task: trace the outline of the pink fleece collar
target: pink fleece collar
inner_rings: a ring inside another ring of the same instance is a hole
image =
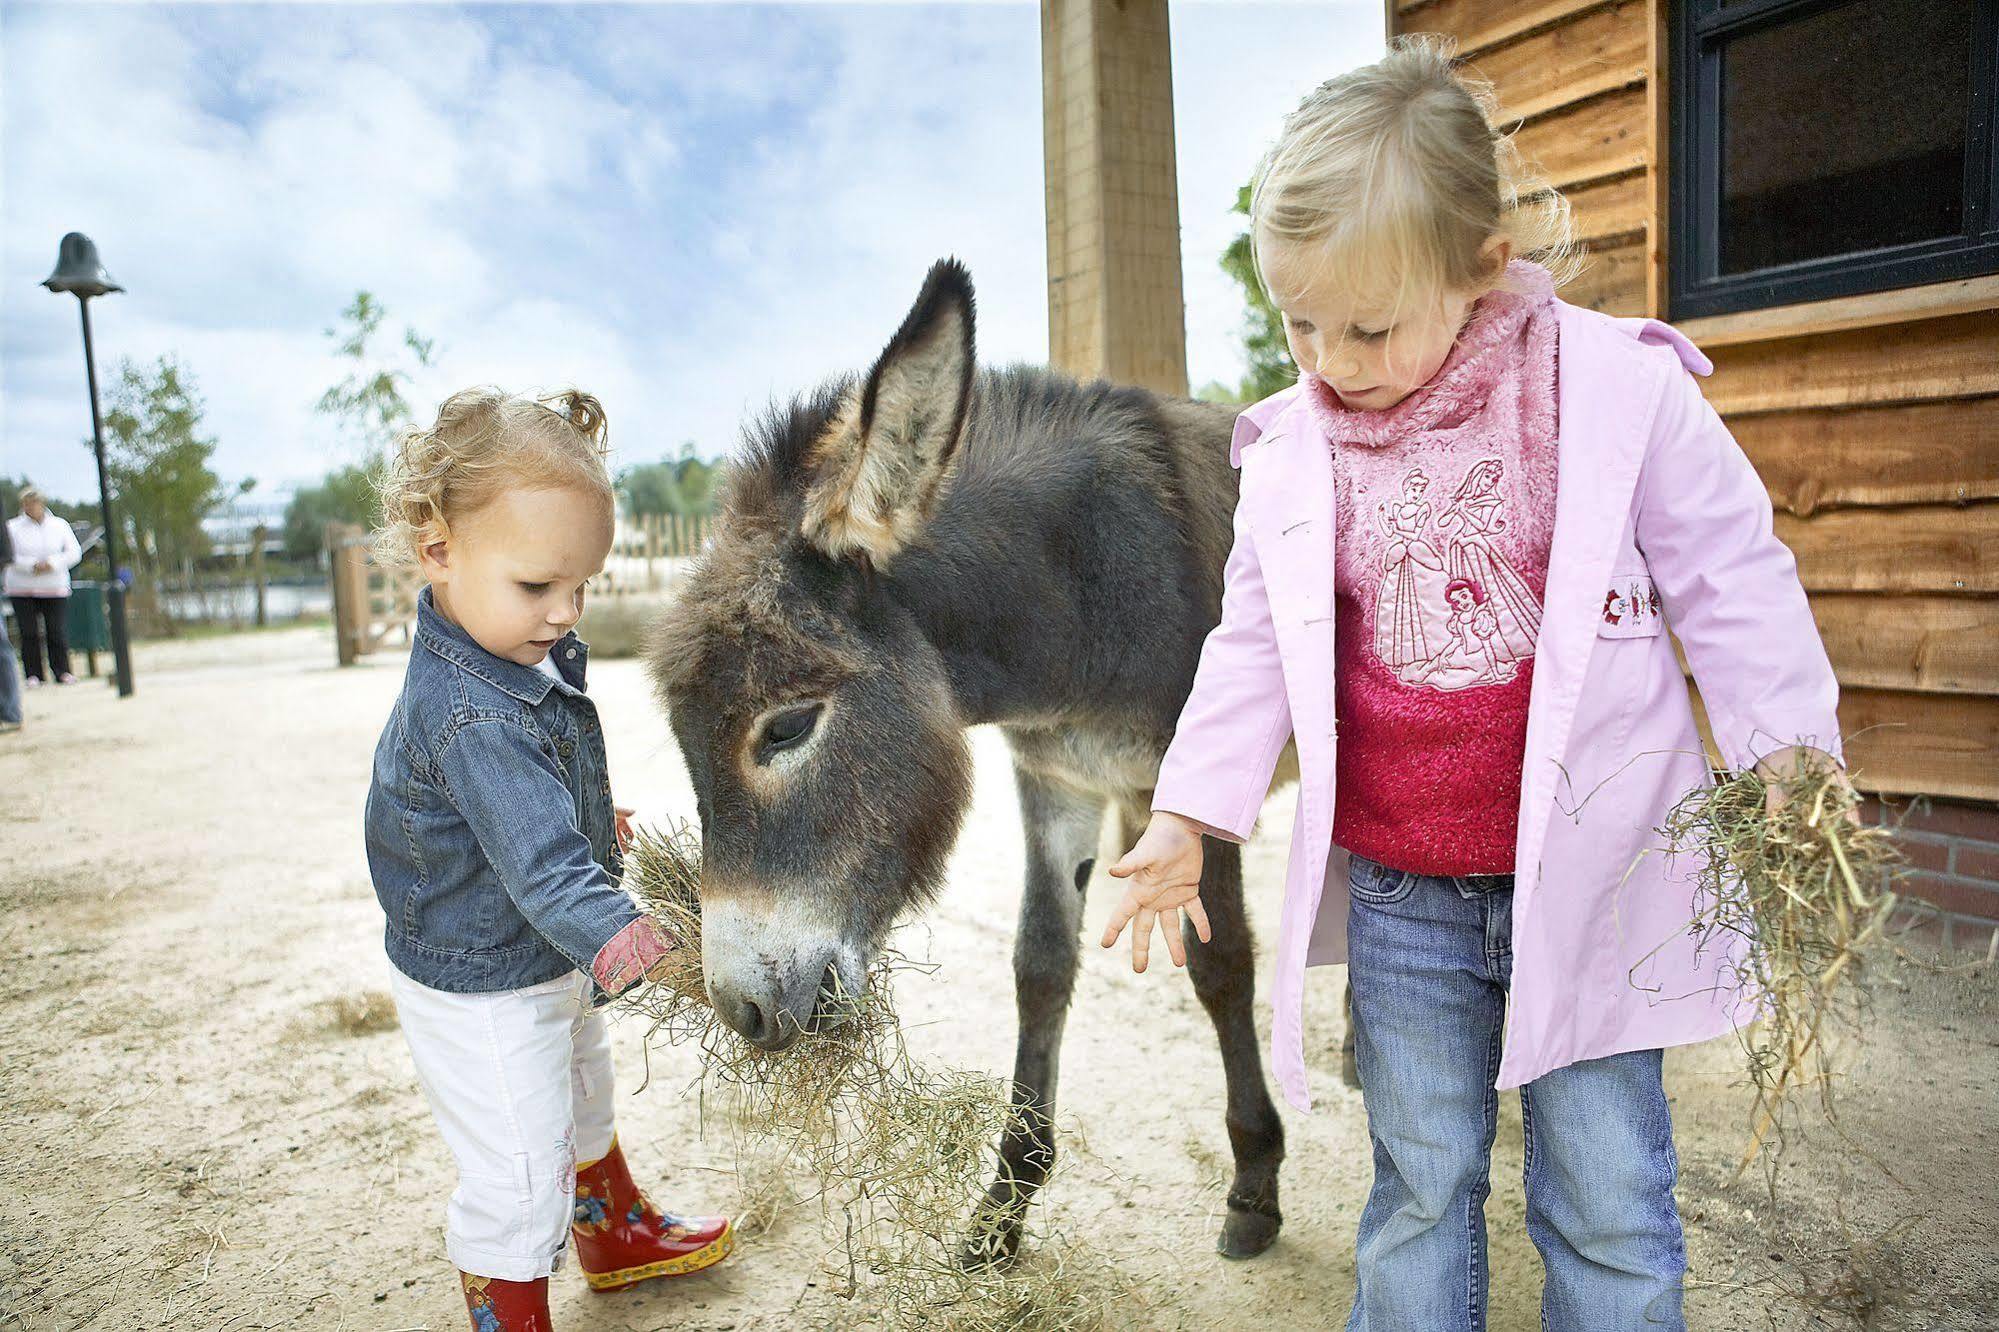
[[[1446,360],[1432,378],[1396,406],[1376,411],[1346,408],[1321,378],[1308,372],[1301,377],[1304,394],[1318,424],[1332,441],[1379,448],[1396,444],[1423,432],[1454,428],[1480,412],[1493,389],[1522,356],[1521,329],[1533,315],[1548,308],[1555,298],[1550,272],[1538,264],[1516,260],[1509,264],[1502,285],[1479,299]]]

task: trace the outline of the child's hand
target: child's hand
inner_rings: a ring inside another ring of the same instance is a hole
[[[1181,912],[1192,922],[1202,943],[1210,940],[1210,926],[1198,897],[1203,856],[1199,826],[1181,816],[1163,811],[1154,814],[1138,843],[1108,870],[1113,877],[1133,880],[1108,923],[1100,944],[1107,949],[1115,946],[1127,923],[1135,923],[1132,939],[1133,970],[1142,973],[1147,969],[1151,934],[1156,920],[1164,934],[1168,951],[1176,967],[1186,965],[1185,946],[1179,926]]]
[[[1792,746],[1771,753],[1758,762],[1755,769],[1766,785],[1766,815],[1774,817],[1785,809],[1792,797],[1793,788],[1801,777],[1829,769],[1833,775],[1836,790],[1842,795],[1851,797],[1853,790],[1848,773],[1829,753],[1806,746]],[[1845,818],[1857,827],[1860,821],[1856,804],[1848,802]]]
[[[634,809],[623,807],[614,807],[614,826],[616,842],[621,853],[628,849],[633,837],[633,828],[630,820],[635,813]]]

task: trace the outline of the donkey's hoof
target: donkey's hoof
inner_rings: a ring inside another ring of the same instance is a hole
[[[1022,1230],[1017,1226],[995,1225],[977,1227],[961,1246],[958,1257],[958,1264],[961,1270],[972,1272],[1008,1270],[1017,1262]]]
[[[1281,1220],[1257,1212],[1231,1207],[1228,1212],[1223,1229],[1217,1243],[1217,1250],[1225,1259],[1246,1260],[1262,1254],[1275,1242],[1281,1225]]]

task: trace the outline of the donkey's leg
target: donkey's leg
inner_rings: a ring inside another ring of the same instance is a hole
[[[1202,945],[1190,926],[1184,930],[1192,982],[1218,1033],[1227,1088],[1227,1123],[1237,1171],[1228,1197],[1228,1214],[1216,1248],[1227,1258],[1250,1258],[1273,1244],[1282,1221],[1278,1203],[1278,1169],[1284,1154],[1283,1128],[1264,1080],[1253,1013],[1254,983],[1252,943],[1244,911],[1240,848],[1231,843],[1208,839],[1200,893],[1211,928],[1211,943]]]
[[[1019,1026],[1012,1099],[1018,1115],[1000,1142],[997,1175],[980,1208],[975,1230],[964,1255],[968,1264],[1009,1263],[1017,1253],[1027,1207],[1052,1168],[1055,1148],[1053,1123],[1060,1045],[1078,966],[1083,900],[1098,844],[1103,802],[1016,769],[1027,846],[1026,881],[1014,951]]]

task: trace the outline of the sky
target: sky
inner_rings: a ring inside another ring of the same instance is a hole
[[[312,406],[345,371],[326,332],[362,287],[438,349],[408,390],[420,418],[453,389],[480,382],[521,390],[577,384],[604,399],[618,466],[675,455],[686,440],[710,458],[734,448],[741,423],[768,403],[869,361],[893,331],[935,257],[961,256],[977,282],[982,361],[1044,361],[1048,349],[1038,9],[1033,3],[934,5],[299,5],[0,4],[0,474],[26,475],[59,498],[95,499],[76,303],[40,289],[65,231],[87,232],[124,292],[92,302],[100,381],[109,384],[120,360],[177,356],[204,398],[216,472],[267,497],[360,457],[361,446]],[[1285,114],[1316,83],[1375,57],[1382,39],[1380,0],[1305,4],[1175,2],[1171,30],[1190,383],[1239,378],[1242,295],[1216,263],[1241,221],[1228,208]]]

